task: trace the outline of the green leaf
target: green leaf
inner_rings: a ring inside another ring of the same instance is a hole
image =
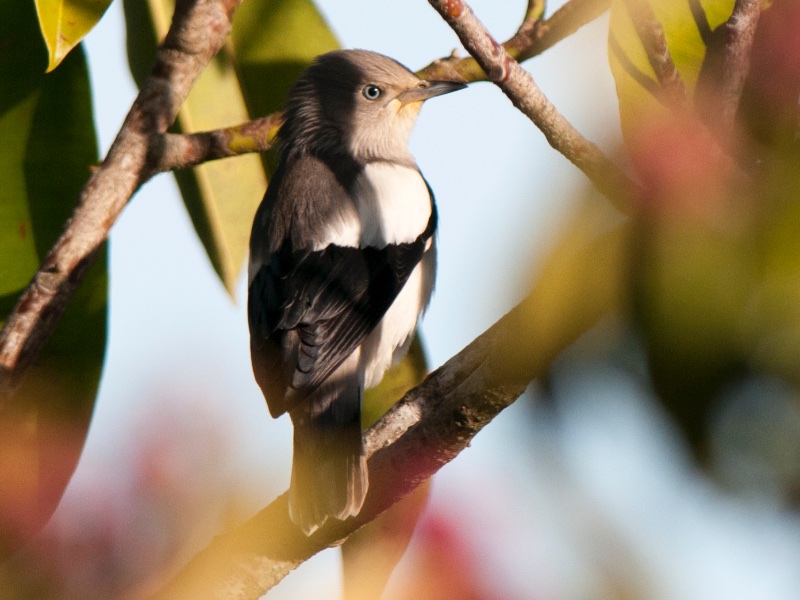
[[[311,0],[247,0],[237,12],[234,19],[232,37],[236,60],[236,66],[251,115],[260,117],[282,109],[287,92],[294,81],[316,56],[339,47],[338,42]]]
[[[656,75],[650,64],[643,46],[634,28],[625,0],[612,0],[609,35],[609,59],[618,94],[623,132],[629,132],[638,122],[658,116],[666,110],[657,100],[653,90],[657,85]],[[694,93],[707,52],[708,44],[712,44],[718,27],[725,22],[732,12],[734,0],[696,0],[692,1],[658,0],[647,0],[663,29],[671,56],[690,96]]]
[[[7,50],[0,72],[0,166],[4,181],[0,189],[0,326],[60,233],[97,158],[90,90],[85,58],[81,50],[71,53],[56,72],[44,75],[47,54],[38,35],[33,5],[24,1],[5,11],[0,30],[0,46]],[[31,488],[24,493],[27,505],[33,508],[36,515],[25,534],[30,535],[48,519],[74,469],[84,441],[96,394],[105,347],[107,281],[105,251],[94,264],[35,364],[6,408],[2,425],[14,431],[15,418],[25,423],[25,451],[31,464],[35,464]],[[0,521],[0,554],[24,541],[20,539],[5,540]],[[59,431],[59,444],[54,444],[53,428]],[[7,438],[0,439],[0,451]],[[5,473],[0,472],[0,479],[7,480]]]
[[[41,32],[47,46],[49,57],[48,72],[56,68],[68,54],[98,22],[110,4],[112,0],[35,0]]]
[[[234,23],[233,44],[222,49],[197,82],[179,113],[176,129],[187,133],[235,125],[279,109],[291,82],[315,55],[337,46],[335,40],[312,3],[305,0],[278,1],[250,0],[239,9]],[[215,270],[228,291],[232,295],[247,253],[252,219],[267,185],[265,169],[258,155],[251,154],[211,163],[175,173],[186,208]],[[156,44],[167,32],[173,10],[172,0],[125,0],[125,10],[128,27],[128,46],[129,62],[135,77],[140,84],[152,65]]]
[[[407,354],[401,362],[387,371],[380,384],[364,393],[362,412],[362,426],[367,429],[386,413],[390,407],[408,391],[423,381],[428,371],[428,363],[419,337],[415,337]]]
[[[249,232],[253,216],[266,187],[266,177],[258,155],[252,154],[206,164],[175,173],[186,208],[214,268],[228,292],[232,295],[247,252]],[[179,113],[175,129],[182,132],[193,132],[235,125],[248,120],[249,116],[229,51],[223,49],[211,62],[195,85]],[[166,34],[171,20],[174,4],[171,0],[128,0],[124,3],[128,32],[128,54],[131,71],[140,85],[153,63],[156,45]]]

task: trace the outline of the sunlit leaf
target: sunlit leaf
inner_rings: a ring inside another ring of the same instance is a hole
[[[338,48],[338,42],[311,0],[247,0],[235,14],[232,36],[240,81],[252,115],[257,118],[283,108],[286,93],[293,82],[317,55]]]
[[[410,347],[408,353],[400,363],[388,370],[378,386],[366,391],[364,395],[362,413],[362,424],[365,429],[375,422],[398,400],[413,387],[422,382],[428,371],[427,360],[419,338],[415,338]]]
[[[177,127],[181,131],[200,131],[237,124],[279,109],[291,82],[316,54],[335,47],[335,40],[311,2],[304,0],[280,1],[253,0],[244,3],[237,13],[232,37],[234,50],[227,46],[214,58],[193,89],[179,113]],[[246,255],[252,218],[267,185],[264,169],[257,155],[244,155],[175,173],[186,206],[195,228],[215,269],[226,288],[232,294]],[[172,0],[127,1],[125,7],[129,33],[128,42],[129,63],[139,83],[151,67],[156,42],[166,34],[172,15]]]
[[[627,132],[641,120],[652,118],[665,110],[656,97],[657,80],[641,41],[633,25],[626,0],[612,0],[609,35],[609,59],[618,94],[623,132]],[[731,15],[734,0],[647,0],[663,30],[672,58],[690,97],[695,89],[709,45],[714,43],[715,30]]]
[[[57,67],[65,57],[99,21],[110,4],[112,0],[35,0],[41,31],[49,52],[48,72]]]
[[[236,282],[244,262],[252,218],[266,186],[266,178],[258,155],[245,155],[235,158],[205,164],[192,169],[175,173],[186,208],[215,270],[229,293],[233,294]],[[200,131],[233,125],[247,121],[249,116],[229,51],[223,49],[211,62],[197,82],[179,112],[176,130],[187,132]],[[128,54],[132,72],[140,84],[152,65],[156,45],[165,35],[171,21],[174,3],[170,0],[127,0],[125,4],[128,38]]]
[[[44,75],[47,54],[36,31],[36,16],[32,5],[24,1],[5,13],[0,28],[0,46],[7,50],[0,71],[0,169],[4,177],[0,192],[0,326],[4,321],[67,220],[97,155],[88,76],[82,50],[71,53],[56,72]],[[106,337],[106,263],[103,251],[68,307],[59,324],[13,399],[6,405],[8,421],[20,420],[24,434],[15,443],[37,467],[31,474],[33,484],[19,493],[33,516],[13,539],[0,539],[0,554],[17,545],[44,524],[58,501],[74,469],[83,444],[98,385]],[[56,445],[47,432],[55,429],[72,432]],[[0,481],[10,480],[0,472]]]

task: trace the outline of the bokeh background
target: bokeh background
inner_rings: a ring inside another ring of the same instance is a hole
[[[616,325],[605,321],[557,363],[547,381],[537,382],[433,479],[431,498],[407,553],[393,574],[385,598],[564,599],[795,599],[800,597],[800,523],[791,491],[800,459],[800,414],[795,390],[783,381],[763,375],[726,392],[715,417],[715,435],[700,460],[681,429],[636,374],[646,370],[635,350],[603,361],[591,359]],[[234,303],[213,272],[169,174],[151,180],[134,198],[111,233],[109,342],[99,397],[80,465],[49,528],[56,533],[75,597],[141,585],[166,565],[186,559],[221,529],[256,511],[288,487],[291,457],[291,428],[288,419],[272,420],[250,370],[243,279]],[[432,368],[443,364],[523,298],[545,257],[586,197],[586,180],[492,84],[480,83],[425,105],[412,141],[412,152],[436,193],[440,215],[439,272],[435,296],[420,331]],[[526,64],[543,91],[580,131],[615,156],[619,146],[619,106],[606,52],[608,20],[605,16]],[[380,51],[416,70],[460,46],[453,33],[425,2],[387,3],[323,0],[316,3],[343,45]],[[127,67],[122,7],[117,1],[86,39],[101,151],[107,150],[137,92]],[[341,599],[340,552],[330,549],[308,561],[269,594],[270,599]],[[470,4],[497,39],[508,39],[520,22],[526,3],[477,0]]]

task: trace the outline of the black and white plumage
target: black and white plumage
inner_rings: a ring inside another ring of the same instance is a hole
[[[408,151],[408,139],[423,100],[465,87],[455,82],[426,82],[392,59],[364,50],[345,50],[321,55],[298,80],[289,95],[280,137],[282,156],[253,224],[250,246],[248,312],[253,370],[274,418],[288,411],[294,424],[294,455],[289,502],[290,517],[309,536],[329,517],[344,519],[359,513],[369,486],[360,428],[362,391],[378,384],[386,369],[405,353],[418,320],[430,300],[435,276],[435,237],[437,218],[433,194]]]

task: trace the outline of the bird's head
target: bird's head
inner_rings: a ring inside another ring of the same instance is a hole
[[[377,159],[409,160],[408,140],[422,103],[427,99],[464,88],[465,84],[448,81],[428,81],[421,79],[401,64],[385,56],[365,50],[340,50],[321,55],[296,82],[289,95],[281,136],[285,151],[330,154],[346,152],[358,160],[367,161]]]

